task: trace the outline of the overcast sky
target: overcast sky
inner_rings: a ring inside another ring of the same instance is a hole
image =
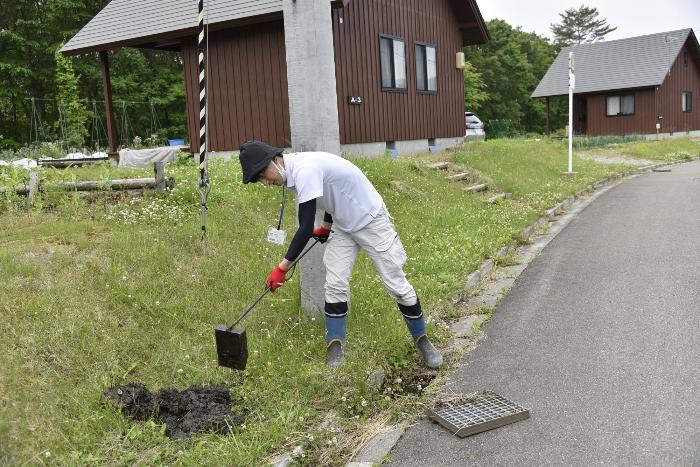
[[[588,0],[584,2],[567,0],[536,0],[528,2],[521,0],[480,0],[478,5],[485,20],[502,19],[514,26],[519,26],[526,32],[533,32],[552,38],[549,25],[560,21],[559,14],[570,8],[577,8],[582,4],[597,8],[601,17],[607,19],[610,25],[619,28],[605,37],[609,40],[693,27],[696,35],[700,37],[700,0]]]

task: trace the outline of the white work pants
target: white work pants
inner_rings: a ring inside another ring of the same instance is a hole
[[[386,208],[382,208],[378,216],[362,229],[354,233],[350,233],[334,230],[327,241],[324,257],[324,264],[326,268],[325,301],[331,303],[348,302],[350,279],[354,263],[361,249],[365,251],[372,261],[384,284],[389,294],[401,304],[407,306],[415,305],[417,301],[415,290],[407,280],[403,268],[407,260],[407,255]]]

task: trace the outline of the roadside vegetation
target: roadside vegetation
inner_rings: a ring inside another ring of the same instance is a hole
[[[265,299],[242,324],[248,334],[250,357],[246,371],[238,372],[216,366],[213,326],[232,322],[264,286],[264,280],[286,250],[265,241],[266,229],[277,221],[280,193],[276,189],[242,184],[238,162],[212,162],[208,239],[199,239],[199,196],[195,189],[198,171],[193,161],[168,165],[167,175],[175,178],[175,190],[136,198],[108,194],[89,201],[72,194],[47,194],[34,206],[9,193],[0,196],[0,315],[5,333],[0,341],[0,464],[115,464],[260,465],[273,454],[296,448],[301,464],[338,464],[347,459],[357,444],[385,421],[417,415],[437,387],[422,368],[401,318],[367,258],[361,255],[353,274],[346,366],[335,372],[326,368],[322,318],[309,318],[299,308],[299,272],[279,292]],[[574,178],[559,175],[566,167],[566,145],[560,142],[496,140],[471,144],[449,153],[411,158],[355,159],[384,197],[411,259],[405,268],[427,311],[430,330],[443,347],[450,341],[446,320],[456,314],[453,303],[469,273],[503,246],[519,241],[519,232],[557,202],[600,178],[633,170],[630,165],[602,164],[576,159]],[[190,441],[169,440],[156,422],[133,422],[102,401],[105,388],[136,381],[153,390],[207,383],[225,383],[231,388],[235,412],[246,420],[229,436],[202,434]],[[633,156],[662,161],[700,155],[700,144],[689,139],[653,143],[637,142],[615,148]],[[454,171],[469,171],[495,191],[510,192],[514,197],[490,205],[487,193],[465,193],[466,182],[447,182],[445,172],[426,168],[427,161],[451,160]],[[41,172],[45,180],[150,176],[150,171],[119,172],[105,164],[88,168]],[[24,183],[26,170],[0,167],[0,186]],[[289,209],[283,227],[294,232],[293,208]]]
[[[648,141],[640,142],[626,146],[624,145],[609,147],[604,150],[604,154],[613,154],[618,153],[625,156],[649,160],[655,160],[663,162],[669,162],[677,160],[688,160],[698,156],[698,145],[697,140],[686,138],[675,139],[664,141],[663,144],[667,151],[658,151],[659,141]]]

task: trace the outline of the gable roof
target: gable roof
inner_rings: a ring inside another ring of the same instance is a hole
[[[196,33],[198,9],[196,0],[113,0],[61,48],[61,52],[67,55],[72,55],[131,46],[140,47],[167,47],[168,43],[178,43],[175,39]],[[205,8],[208,4],[209,25],[213,30],[269,19],[282,19],[282,0],[205,0]],[[466,44],[484,43],[489,40],[488,32],[475,0],[452,0]],[[350,0],[330,0],[334,7],[344,7]]]
[[[561,51],[533,93],[531,97],[540,97],[564,95],[568,94],[568,59],[570,50],[574,52],[576,83],[575,94],[658,86],[662,84],[671,66],[689,37],[694,46],[695,55],[700,54],[700,49],[692,29],[679,30],[610,41],[604,41],[567,47]]]
[[[198,12],[198,5],[196,0],[112,0],[97,15],[63,46],[61,52],[70,55],[127,46],[148,44],[163,35],[173,37],[196,33]],[[262,15],[279,14],[282,10],[282,0],[207,0],[204,5],[209,8],[208,14],[210,26]]]
[[[476,0],[451,0],[451,4],[454,12],[459,22],[459,27],[462,33],[463,41],[463,45],[469,45],[484,44],[490,41],[490,34],[487,28],[477,3]]]

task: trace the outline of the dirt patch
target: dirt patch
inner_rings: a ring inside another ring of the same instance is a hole
[[[224,385],[192,386],[183,391],[167,388],[153,394],[143,384],[133,383],[132,384],[115,386],[106,390],[104,396],[107,401],[119,407],[126,416],[139,420],[145,420],[152,417],[166,425],[166,434],[172,439],[186,439],[199,432],[214,432],[225,434],[231,432],[232,427],[240,425],[244,422],[243,416],[233,414],[231,396],[228,388]]]
[[[382,387],[382,393],[387,396],[392,397],[407,395],[420,395],[438,375],[438,371],[421,368],[420,370],[411,369],[397,373],[386,379]]]

